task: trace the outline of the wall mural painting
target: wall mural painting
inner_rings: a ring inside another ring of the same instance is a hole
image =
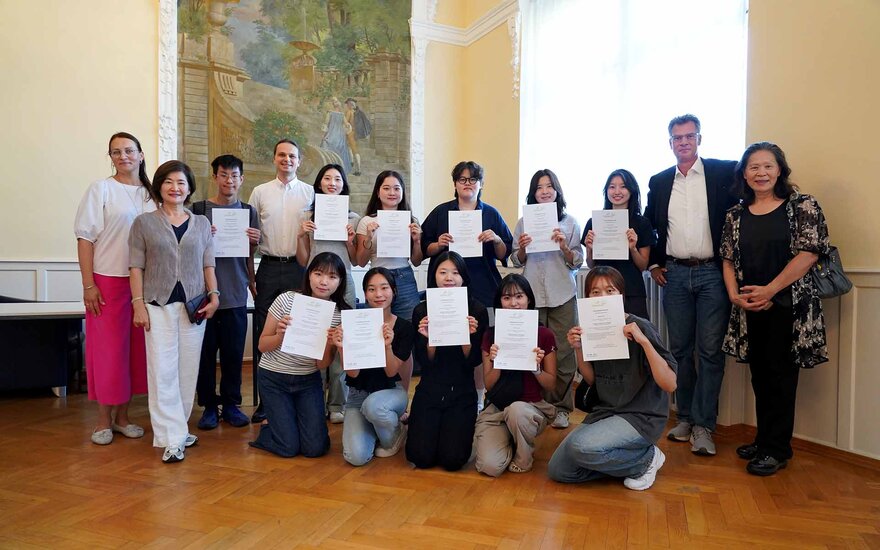
[[[254,186],[274,178],[272,147],[280,138],[291,137],[301,146],[302,159],[298,177],[311,185],[318,170],[328,162],[345,166],[351,188],[351,210],[363,212],[376,175],[385,168],[401,171],[409,182],[410,110],[410,0],[178,0],[178,156],[192,167],[200,184],[198,198],[207,197],[211,159],[221,154],[235,154],[245,161],[245,184],[240,196],[246,200]]]

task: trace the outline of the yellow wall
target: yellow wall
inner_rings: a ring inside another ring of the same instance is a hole
[[[880,81],[880,3],[875,0],[797,0],[751,0],[749,22],[749,70],[747,120],[747,140],[774,140],[784,149],[793,171],[793,178],[805,192],[816,195],[828,219],[832,241],[840,247],[846,267],[877,268],[880,264],[880,219],[877,215],[880,168]]]
[[[23,1],[0,0],[0,64],[4,82],[0,89],[0,119],[3,123],[0,140],[3,159],[0,186],[5,205],[0,221],[0,234],[5,235],[1,260],[75,259],[75,242],[72,226],[76,205],[88,183],[111,174],[107,149],[108,136],[119,130],[130,131],[142,141],[149,171],[156,169],[157,131],[157,3],[149,0],[127,0],[122,6],[118,0],[91,0],[87,3],[64,0]]]
[[[465,49],[459,47],[440,43],[429,43],[426,56],[425,121],[425,187],[423,191],[423,215],[427,215],[436,205],[452,199],[454,190],[451,178],[451,170],[466,149],[462,143],[464,136],[461,114],[465,91],[462,85],[463,79],[461,68],[464,62]]]

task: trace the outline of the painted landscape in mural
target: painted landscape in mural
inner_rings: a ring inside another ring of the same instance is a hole
[[[200,184],[199,198],[211,192],[208,178],[211,160],[219,154],[235,154],[245,161],[245,184],[240,196],[247,200],[253,187],[273,178],[272,147],[280,138],[291,138],[301,145],[302,160],[298,178],[311,184],[318,169],[329,162],[345,166],[352,192],[351,209],[363,212],[376,175],[383,169],[395,169],[409,175],[410,81],[410,0],[178,0],[178,39],[179,157],[192,167]]]

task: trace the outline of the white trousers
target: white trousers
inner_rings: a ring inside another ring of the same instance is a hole
[[[206,326],[204,322],[198,325],[189,322],[184,304],[178,302],[164,306],[146,305],[150,321],[150,330],[145,333],[147,362],[148,396],[154,447],[183,446],[188,432],[187,422],[192,411],[198,374],[202,342]]]

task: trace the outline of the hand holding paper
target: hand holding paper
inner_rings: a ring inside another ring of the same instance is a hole
[[[582,330],[580,337],[584,361],[619,359],[629,358],[629,347],[624,333],[625,317],[622,295],[606,296],[578,299],[577,303],[578,315],[578,323]]]

